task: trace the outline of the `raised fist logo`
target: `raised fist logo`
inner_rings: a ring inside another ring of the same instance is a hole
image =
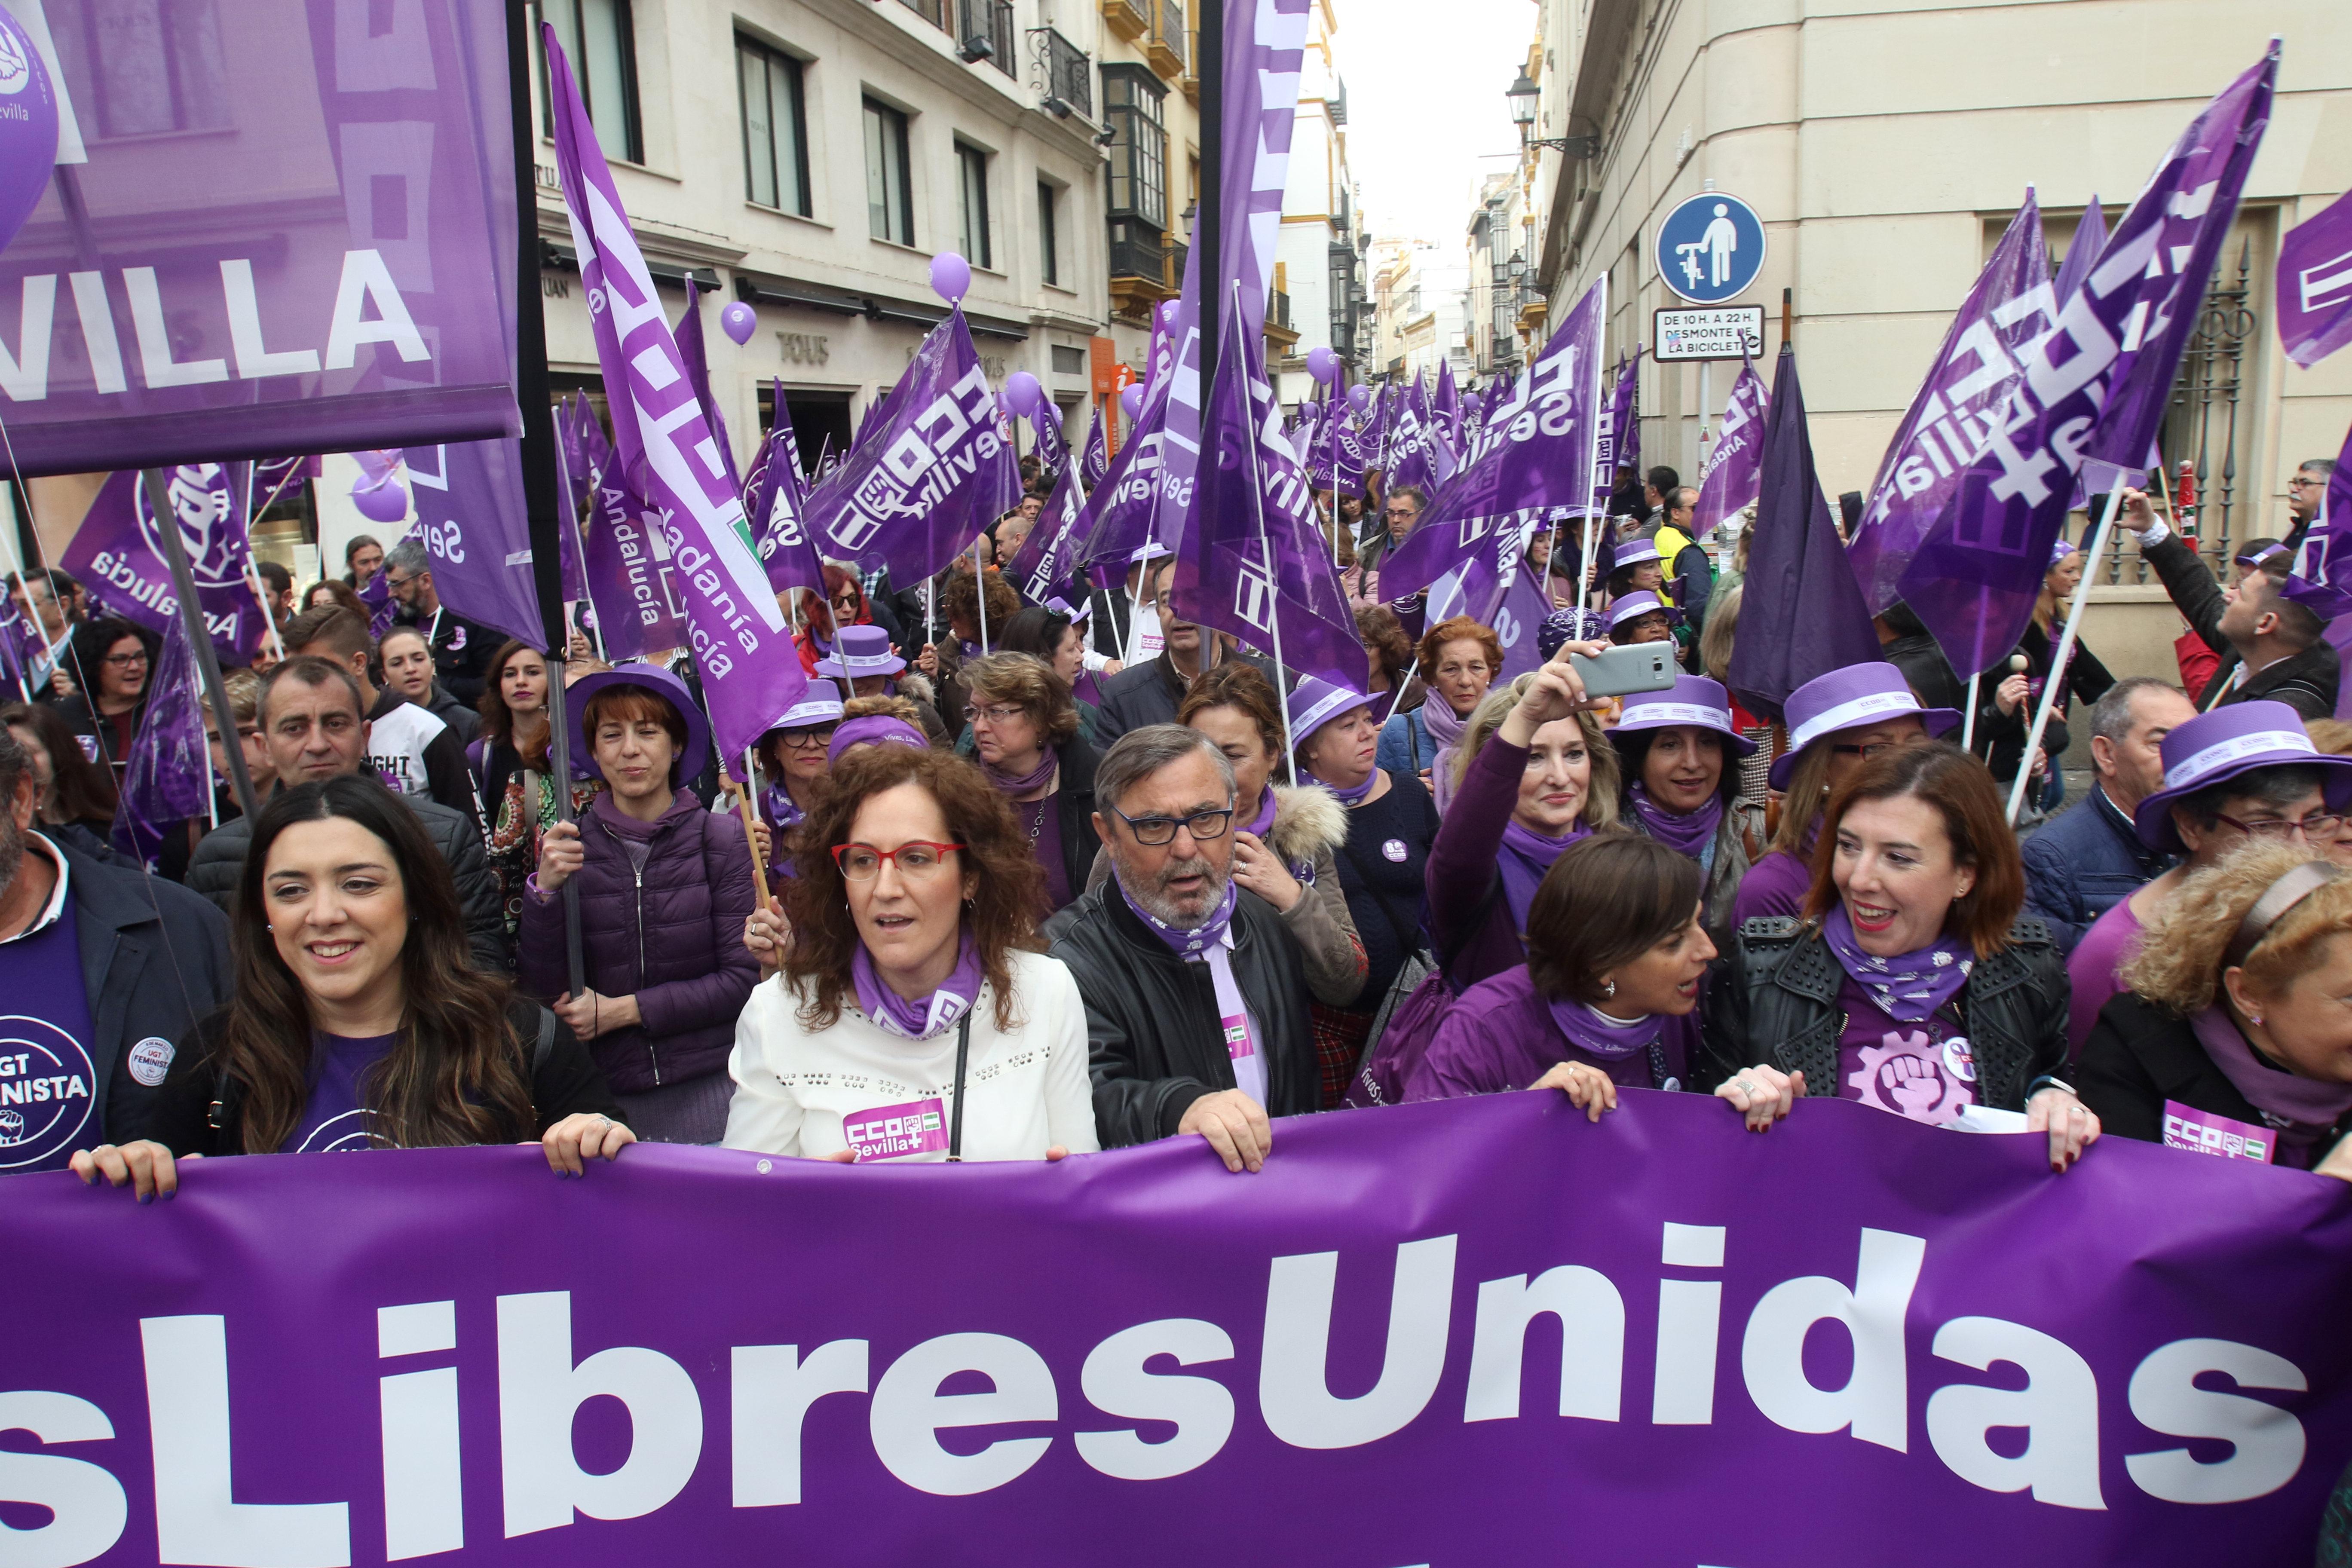
[[[1956,1121],[1969,1098],[1962,1087],[1949,1079],[1937,1058],[1937,1048],[1925,1031],[1915,1031],[1907,1037],[1890,1030],[1880,1046],[1862,1048],[1858,1067],[1847,1080],[1864,1102],[1937,1126]]]

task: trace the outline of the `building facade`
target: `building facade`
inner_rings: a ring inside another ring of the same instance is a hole
[[[2352,8],[2336,0],[2281,0],[2258,7],[2182,0],[1891,0],[1864,7],[1841,0],[1540,0],[1536,136],[1575,141],[1541,153],[1536,274],[1555,318],[1605,270],[1611,280],[1608,357],[1612,363],[1647,339],[1654,310],[1675,304],[1651,256],[1657,226],[1678,202],[1710,188],[1741,195],[1764,219],[1769,249],[1761,275],[1738,302],[1766,305],[1770,353],[1786,290],[1824,489],[1866,490],[1957,307],[2030,184],[2038,192],[2054,267],[2093,195],[2115,219],[2201,103],[2260,58],[2272,33],[2286,40],[2274,112],[2208,299],[2163,437],[2167,470],[2195,482],[2202,548],[2225,561],[2231,542],[2283,531],[2285,480],[2301,459],[2336,452],[2352,415],[2352,354],[2303,372],[2280,352],[2269,301],[2279,236],[2352,184]],[[1721,412],[1701,405],[1699,367],[1644,363],[1640,387],[1643,454],[1696,471],[1702,424]],[[2122,608],[2163,600],[2127,553],[2094,572],[2095,602],[2117,606],[2114,626],[2152,650],[2178,629],[2164,613],[2127,634]],[[1706,401],[1720,405],[1731,376],[1716,365]]]
[[[1314,385],[1305,358],[1316,347],[1330,347],[1358,378],[1370,371],[1367,247],[1356,185],[1349,168],[1347,142],[1348,100],[1334,43],[1339,26],[1331,0],[1313,0],[1276,258],[1276,279],[1267,310],[1267,353],[1278,400],[1293,406],[1314,397]]]

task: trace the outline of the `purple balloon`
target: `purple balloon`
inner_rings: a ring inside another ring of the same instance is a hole
[[[401,521],[407,515],[409,501],[408,494],[398,482],[388,476],[373,485],[363,481],[355,485],[352,492],[352,500],[362,514],[373,521],[386,524]]]
[[[1140,417],[1144,403],[1144,391],[1140,384],[1131,384],[1120,394],[1119,405],[1126,417],[1131,422]]]
[[[1360,384],[1349,388],[1347,395],[1348,400],[1352,407],[1360,412],[1369,406],[1372,399],[1370,389],[1366,385]]]
[[[951,303],[960,302],[969,291],[971,280],[971,268],[965,258],[953,252],[941,252],[934,257],[930,265],[930,282],[935,291]]]
[[[739,300],[726,304],[719,315],[719,323],[726,335],[739,346],[747,342],[757,329],[757,314],[751,305]]]
[[[1171,300],[1160,303],[1156,309],[1157,324],[1164,331],[1172,331],[1178,310],[1178,301]]]
[[[1337,375],[1339,369],[1339,361],[1334,351],[1328,347],[1319,346],[1310,350],[1306,361],[1310,375],[1319,383],[1329,384]]]
[[[0,9],[0,248],[11,241],[47,189],[56,160],[58,129],[58,108],[52,86],[38,53],[12,16]]]
[[[1003,390],[1003,401],[1016,414],[1034,420],[1045,400],[1042,385],[1034,374],[1025,371],[1016,371],[1007,378]]]

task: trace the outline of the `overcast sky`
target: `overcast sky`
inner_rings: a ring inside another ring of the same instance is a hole
[[[1337,62],[1349,93],[1349,160],[1373,238],[1421,238],[1460,249],[1482,174],[1508,169],[1509,160],[1479,155],[1514,153],[1518,143],[1504,97],[1533,38],[1538,15],[1534,0],[1335,0]]]

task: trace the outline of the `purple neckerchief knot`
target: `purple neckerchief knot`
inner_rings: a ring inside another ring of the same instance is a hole
[[[1547,1004],[1550,1016],[1571,1046],[1595,1058],[1616,1061],[1632,1058],[1659,1038],[1664,1023],[1657,1016],[1644,1016],[1629,1021],[1612,1018],[1582,1002],[1570,997],[1550,998]]]
[[[1552,864],[1572,845],[1590,835],[1592,829],[1580,820],[1565,837],[1553,837],[1537,833],[1513,818],[1505,827],[1496,863],[1517,932],[1525,933],[1528,910],[1537,890]]]
[[[1276,805],[1274,789],[1270,784],[1261,788],[1260,807],[1249,822],[1235,824],[1239,831],[1246,832],[1262,838],[1272,829],[1276,815]]]
[[[861,1008],[885,1031],[913,1040],[929,1039],[952,1026],[976,1004],[984,980],[982,960],[968,926],[961,931],[958,963],[929,996],[911,1000],[901,996],[882,981],[864,942],[858,942],[852,958],[853,978]]]
[[[1711,795],[1702,807],[1690,813],[1673,812],[1652,798],[1642,783],[1636,780],[1629,788],[1628,795],[1634,815],[1649,837],[1692,859],[1700,858],[1717,832],[1724,814],[1721,794]]]
[[[1974,962],[1967,946],[1946,936],[1914,952],[1880,958],[1861,950],[1845,908],[1842,903],[1832,907],[1822,921],[1822,934],[1846,973],[1863,987],[1873,1002],[1897,1022],[1915,1024],[1926,1021],[1962,989]]]
[[[1119,882],[1119,892],[1136,916],[1175,952],[1188,960],[1201,960],[1213,946],[1221,948],[1237,901],[1238,885],[1228,879],[1222,900],[1211,916],[1198,927],[1189,929],[1175,927],[1152,914]]]
[[[1221,901],[1210,917],[1198,927],[1181,930],[1147,911],[1120,881],[1118,890],[1131,910],[1164,944],[1188,963],[1203,963],[1209,971],[1223,1037],[1233,1067],[1236,1087],[1262,1105],[1267,1100],[1267,1079],[1265,1058],[1255,1047],[1256,1029],[1233,969],[1231,924],[1237,904],[1238,886],[1228,879]]]
[[[1010,775],[1000,770],[995,764],[982,761],[982,769],[992,785],[1009,797],[1017,797],[1045,785],[1050,781],[1058,763],[1058,758],[1051,750],[1045,750],[1037,766],[1026,774]]]
[[[1381,777],[1381,770],[1376,767],[1368,773],[1362,783],[1353,786],[1340,786],[1327,780],[1316,778],[1316,782],[1330,792],[1344,806],[1351,808],[1360,805],[1370,794]]]
[[[762,789],[761,803],[768,821],[772,829],[781,832],[798,826],[805,817],[805,812],[793,802],[786,790],[782,785],[771,784]]]

